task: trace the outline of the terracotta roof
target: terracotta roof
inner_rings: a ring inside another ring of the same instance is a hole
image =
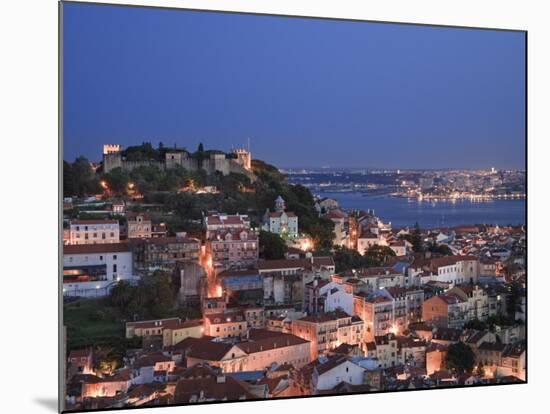
[[[456,255],[452,256],[447,256],[435,258],[431,260],[431,267],[435,272],[439,267],[443,267],[453,265],[462,261],[476,261],[479,259],[474,256],[463,256]]]
[[[245,218],[238,215],[220,215],[216,214],[214,215],[210,215],[206,217],[205,222],[209,225],[240,225],[247,226],[249,222]]]
[[[344,219],[348,216],[343,212],[338,210],[333,209],[335,210],[330,210],[326,216],[327,218],[332,219]]]
[[[172,236],[174,237],[156,237],[144,239],[130,239],[129,242],[133,245],[137,245],[141,244],[148,245],[164,245],[176,243],[191,243],[200,244],[200,240],[195,238],[187,237],[178,237]]]
[[[279,335],[271,337],[238,343],[236,346],[248,354],[251,354],[265,351],[299,345],[308,343],[310,342],[291,334],[279,334]]]
[[[69,245],[63,245],[63,255],[76,254],[90,254],[107,253],[126,252],[130,252],[129,246],[127,242],[123,242],[119,243],[115,243],[93,244]]]
[[[157,363],[162,362],[168,362],[172,361],[172,359],[159,352],[156,352],[151,354],[140,357],[136,362],[137,367],[146,367],[153,366]]]
[[[317,315],[308,315],[298,320],[301,321],[317,323],[321,323],[331,321],[333,321],[344,318],[352,318],[347,313],[339,309],[334,310],[336,311],[322,313]]]
[[[218,361],[225,357],[230,350],[235,346],[229,343],[213,341],[211,337],[196,338],[188,337],[171,348],[174,350],[183,350],[187,356],[207,361]]]
[[[455,342],[459,341],[462,331],[458,329],[450,328],[438,327],[436,331],[434,332],[432,336],[434,340],[443,340],[448,341]]]
[[[93,220],[71,220],[70,223],[72,225],[87,225],[106,224],[116,224],[120,223],[116,220],[102,220],[97,219]]]
[[[331,356],[327,357],[327,361],[316,366],[316,368],[318,375],[321,375],[335,368],[340,365],[345,363],[349,361],[348,360],[345,356],[339,355],[333,355],[335,356]]]
[[[209,320],[211,324],[233,323],[234,322],[244,322],[245,318],[242,311],[234,311],[230,312],[210,314],[204,315],[204,318]],[[220,320],[216,323],[217,318]]]
[[[72,350],[69,354],[69,358],[74,358],[89,357],[92,353],[92,349],[90,348],[84,348],[80,349]]]
[[[218,375],[220,376],[210,376],[205,378],[181,379],[177,382],[174,395],[174,400],[176,404],[187,403],[191,402],[193,397],[197,398],[200,396],[205,399],[211,401],[256,399],[257,398],[250,392],[246,383],[230,376]]]
[[[226,228],[217,230],[209,231],[208,240],[211,241],[226,241],[227,234],[231,236],[229,241],[241,241],[245,242],[258,240],[258,236],[251,230],[243,228]],[[246,240],[241,240],[241,234],[246,232]]]
[[[128,322],[126,324],[126,328],[130,327],[146,329],[151,328],[176,329],[181,329],[191,327],[201,326],[204,322],[200,319],[188,320],[182,320],[179,318],[168,318],[170,319],[144,321]]]

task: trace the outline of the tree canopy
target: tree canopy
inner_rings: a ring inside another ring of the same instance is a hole
[[[76,196],[81,197],[90,194],[96,194],[101,192],[101,189],[98,176],[95,173],[89,160],[85,157],[79,155],[72,164],[63,160],[63,193],[64,197]]]
[[[260,257],[264,259],[282,259],[287,250],[286,242],[277,234],[261,230],[259,235]]]
[[[170,275],[160,271],[156,271],[151,275],[142,277],[137,284],[134,285],[124,281],[119,282],[111,291],[109,299],[112,305],[118,308],[124,316],[130,319],[138,318],[139,319],[162,318],[170,316],[176,304],[176,293]]]
[[[471,373],[474,367],[475,363],[475,355],[471,348],[465,344],[461,342],[456,342],[458,343],[451,344],[448,349],[445,361],[445,367],[450,370],[460,373]]]

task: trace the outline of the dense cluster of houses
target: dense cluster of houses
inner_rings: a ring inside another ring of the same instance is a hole
[[[204,236],[201,240],[182,233],[169,237],[164,224],[154,222],[147,213],[129,211],[123,203],[112,202],[112,209],[127,216],[124,227],[115,220],[70,220],[65,233],[63,278],[65,296],[92,297],[105,296],[120,280],[137,281],[143,275],[158,269],[172,273],[180,282],[180,302],[200,310],[200,319],[175,318],[125,322],[125,338],[141,338],[142,347],[126,351],[123,367],[115,370],[98,367],[94,348],[71,349],[67,356],[67,406],[86,409],[252,399],[409,389],[524,381],[526,368],[525,325],[525,229],[469,226],[420,232],[423,244],[448,247],[450,254],[415,252],[407,237],[413,229],[393,229],[369,212],[345,212],[331,199],[317,200],[318,212],[335,222],[335,243],[364,253],[371,245],[387,246],[396,254],[385,266],[351,269],[337,273],[334,258],[292,248],[279,260],[260,260],[258,230],[252,227],[248,215],[216,213],[204,215]],[[291,243],[299,236],[297,215],[286,211],[284,200],[277,198],[274,212],[266,211],[262,228],[282,235]],[[448,349],[459,342],[469,347],[475,356],[475,370],[461,373],[446,366]],[[520,289],[509,289],[512,282]]]

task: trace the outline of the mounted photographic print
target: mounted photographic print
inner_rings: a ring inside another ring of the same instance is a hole
[[[59,272],[60,318],[60,396],[63,412],[311,397],[526,383],[526,200],[526,32],[521,31],[70,2],[60,2],[60,136],[62,189],[60,235],[62,258]]]

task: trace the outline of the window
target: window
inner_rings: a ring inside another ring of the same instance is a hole
[[[113,260],[117,260],[117,255],[113,255]]]
[[[113,273],[116,273],[117,271],[117,264],[113,264]]]

